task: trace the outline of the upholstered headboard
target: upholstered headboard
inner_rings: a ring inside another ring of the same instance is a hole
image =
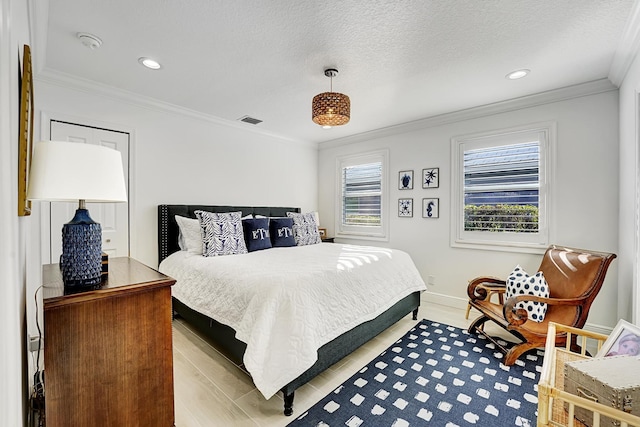
[[[263,215],[269,217],[281,217],[286,216],[286,212],[300,212],[300,208],[286,207],[258,207],[236,206],[198,205],[158,205],[158,264],[171,254],[180,250],[178,243],[178,227],[175,219],[175,215],[191,218],[196,218],[194,211],[201,210],[217,213],[242,211],[243,216],[250,214],[259,215]]]

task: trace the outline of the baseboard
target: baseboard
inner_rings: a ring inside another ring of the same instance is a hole
[[[584,329],[593,332],[605,335],[610,335],[613,329],[612,327],[608,327],[601,325],[591,323],[587,322],[584,327]]]
[[[466,309],[468,303],[468,299],[464,298],[455,297],[447,295],[437,293],[426,290],[421,296],[421,300],[425,302],[433,303],[454,308],[463,310],[467,310]]]
[[[432,292],[428,290],[421,295],[422,301],[441,305],[458,309],[466,310],[468,302],[468,298],[463,298]],[[593,332],[594,332],[609,336],[614,328],[597,324],[586,322],[584,329]]]

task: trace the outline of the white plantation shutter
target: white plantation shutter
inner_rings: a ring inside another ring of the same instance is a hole
[[[536,137],[533,141],[518,144],[497,146],[464,151],[464,185],[465,231],[489,231],[494,232],[509,231],[527,233],[538,231],[538,214],[540,181],[539,180],[540,156],[540,143]],[[518,210],[517,206],[526,207]]]
[[[368,164],[350,166],[342,169],[342,196],[343,200],[342,219],[342,223],[346,225],[380,225],[381,221],[382,171],[382,162],[376,162]]]
[[[549,202],[553,188],[552,171],[551,167],[555,143],[556,126],[555,122],[546,122],[496,131],[480,133],[452,138],[451,150],[452,172],[451,201],[451,246],[456,247],[477,248],[538,253],[544,250],[549,244],[550,227],[549,220]]]
[[[388,227],[386,217],[388,210],[386,200],[388,199],[386,182],[387,178],[388,150],[381,150],[375,152],[338,158],[337,169],[336,231],[337,237],[355,237],[363,239],[380,240],[386,240]]]

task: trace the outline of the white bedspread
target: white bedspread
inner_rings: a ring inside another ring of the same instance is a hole
[[[402,251],[383,248],[324,243],[314,245],[266,249],[241,255],[205,257],[181,251],[171,255],[160,264],[160,271],[176,279],[176,283],[172,288],[173,296],[193,309],[235,329],[237,338],[247,344],[244,362],[257,388],[267,399],[314,364],[320,347],[343,333],[364,322],[372,319],[412,292],[425,290],[426,286],[409,255]]]

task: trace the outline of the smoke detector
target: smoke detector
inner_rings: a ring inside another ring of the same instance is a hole
[[[98,37],[90,33],[78,32],[76,36],[82,43],[85,46],[93,50],[99,48],[102,44],[102,40]]]

